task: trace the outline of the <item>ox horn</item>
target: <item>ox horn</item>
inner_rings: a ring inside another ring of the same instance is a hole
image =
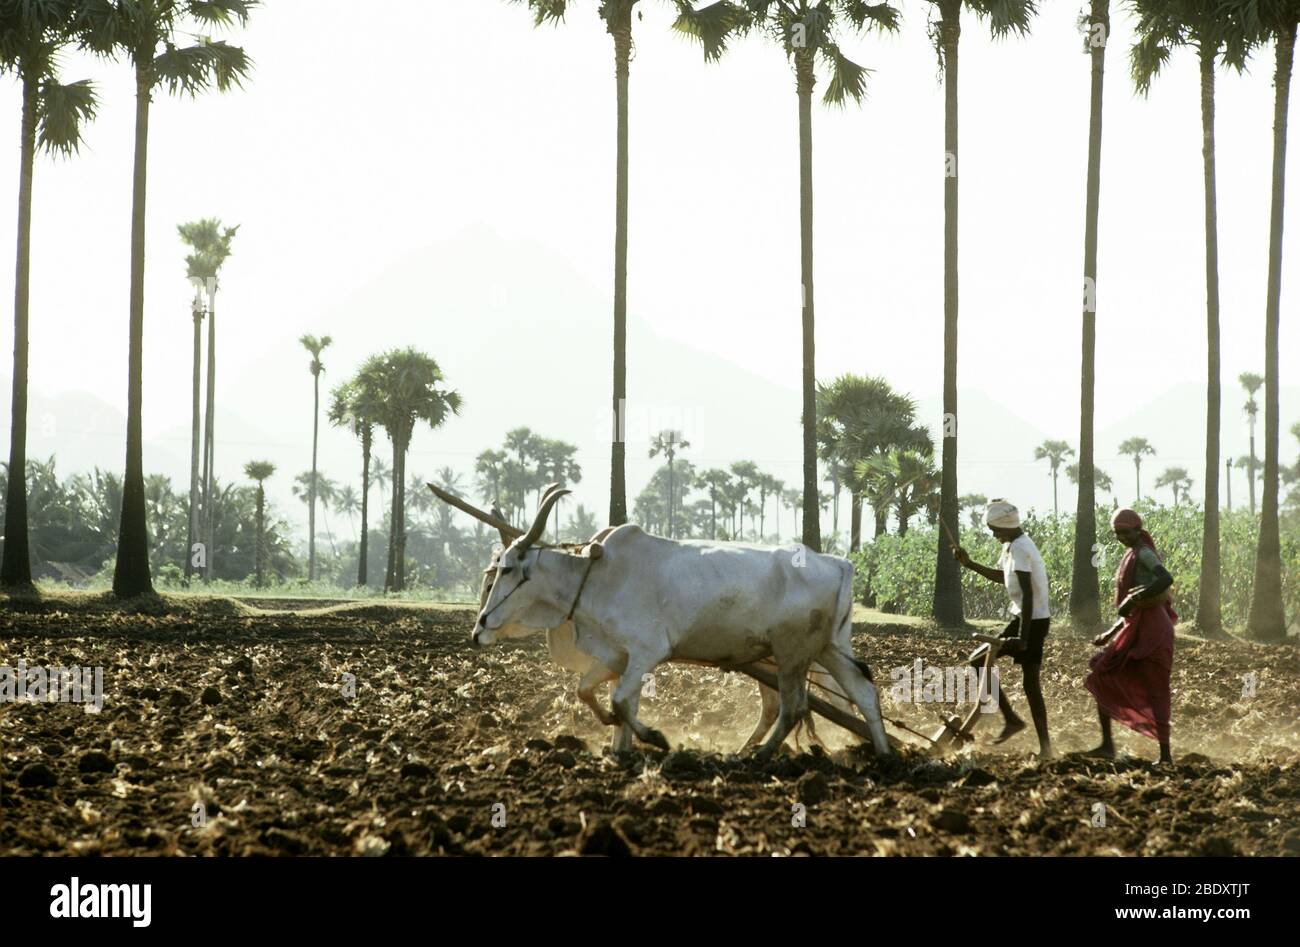
[[[561,497],[568,495],[571,491],[554,485],[545,494],[533,523],[527,533],[517,541],[520,549],[527,549],[541,537],[550,514],[555,504]]]
[[[471,504],[433,484],[426,484],[436,497],[463,512],[498,530],[504,542],[508,542],[522,535],[523,531],[505,521],[495,510],[491,515],[475,507]]]

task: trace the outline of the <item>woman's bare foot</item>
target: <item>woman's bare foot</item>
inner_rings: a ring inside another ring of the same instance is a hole
[[[1026,728],[1026,724],[1023,720],[1017,719],[1007,721],[1001,733],[991,742],[994,744],[1002,744],[1012,737]]]
[[[1042,761],[1051,759],[1055,756],[1055,752],[1050,743],[1048,744],[1040,745],[1040,749],[1038,755],[1039,760]]]

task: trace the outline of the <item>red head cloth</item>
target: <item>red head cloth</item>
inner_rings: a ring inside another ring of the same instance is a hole
[[[1133,510],[1128,508],[1116,510],[1110,521],[1113,529],[1141,529],[1143,525],[1143,521],[1139,514]]]

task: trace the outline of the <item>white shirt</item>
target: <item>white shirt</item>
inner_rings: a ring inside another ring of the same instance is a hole
[[[1031,587],[1033,598],[1033,612],[1031,619],[1042,619],[1050,617],[1048,581],[1045,563],[1037,547],[1027,534],[1023,533],[1011,543],[1004,543],[999,561],[1004,573],[1005,585],[1011,600],[1011,612],[1020,616],[1023,596],[1017,572],[1029,572],[1031,577]]]

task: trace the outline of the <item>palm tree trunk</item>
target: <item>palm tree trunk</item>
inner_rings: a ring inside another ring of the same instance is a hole
[[[394,590],[400,592],[404,590],[406,525],[405,510],[405,495],[406,488],[405,457],[409,444],[409,438],[404,435],[402,439],[402,448],[398,459],[401,466],[400,478],[395,474],[394,491],[397,496],[397,540],[394,565]]]
[[[255,558],[255,579],[257,587],[262,587],[264,583],[265,561],[264,528],[264,486],[259,480],[256,504],[256,535]]]
[[[194,573],[193,553],[200,529],[199,516],[199,490],[201,443],[201,424],[202,326],[203,312],[197,292],[192,313],[194,326],[193,335],[191,459],[187,540],[185,556],[185,575],[187,585]]]
[[[711,513],[711,539],[715,542],[717,538],[716,521],[716,493],[712,488],[710,491]]]
[[[944,360],[942,465],[939,518],[954,531],[958,528],[957,441],[955,428],[949,429],[957,417],[958,311],[958,179],[954,173],[945,177],[944,304]],[[960,31],[960,0],[945,0],[940,26],[945,92],[945,148],[954,169],[958,169],[958,54]],[[940,529],[936,549],[936,576],[932,615],[942,626],[964,625],[960,569]]]
[[[627,521],[624,436],[626,401],[626,346],[629,137],[628,132],[629,78],[632,41],[631,4],[619,5],[607,21],[607,30],[614,39],[616,72],[617,119],[615,264],[614,279],[614,332],[613,407],[614,429],[611,447],[610,525],[621,525]]]
[[[122,490],[122,508],[113,589],[116,598],[126,598],[153,592],[148,561],[148,543],[142,461],[143,331],[148,122],[152,78],[144,66],[136,66],[137,89],[131,238],[130,303],[128,354],[128,403],[125,469]]]
[[[11,413],[11,433],[4,527],[3,560],[0,566],[0,584],[8,588],[27,588],[32,586],[27,509],[26,450],[28,367],[29,361],[29,316],[32,201],[39,87],[38,76],[29,68],[23,75],[23,106],[21,130],[21,156],[16,257],[14,308],[14,356]]]
[[[816,443],[815,313],[813,229],[812,122],[812,93],[815,81],[813,51],[807,48],[795,51],[795,62],[799,121],[801,276],[802,296],[802,404],[803,518],[802,543],[813,551],[821,551]]]
[[[368,504],[370,472],[370,458],[372,443],[372,433],[368,430],[363,430],[362,435],[363,468],[362,483],[361,514],[361,533],[359,547],[359,560],[357,585],[364,588],[367,584],[368,550]]]
[[[208,343],[204,461],[204,497],[203,504],[204,526],[204,582],[211,580],[214,557],[214,550],[216,490],[214,472],[215,452],[215,293],[210,286],[208,301]]]
[[[1250,511],[1253,518],[1257,512],[1256,485],[1257,474],[1256,445],[1256,417],[1253,411],[1248,419],[1249,435],[1249,457],[1248,478]]]
[[[1275,110],[1268,289],[1266,318],[1264,488],[1252,599],[1247,623],[1250,636],[1258,640],[1279,641],[1286,637],[1286,625],[1282,595],[1279,514],[1279,456],[1280,442],[1279,361],[1280,299],[1281,295],[1286,145],[1289,93],[1297,29],[1293,21],[1278,34],[1276,45]]]
[[[1058,487],[1058,473],[1056,467],[1053,467],[1051,472],[1053,484],[1054,516],[1059,516]]]
[[[1096,333],[1095,289],[1096,285],[1105,52],[1105,41],[1090,45],[1091,75],[1090,111],[1087,168],[1084,257],[1085,303],[1082,313],[1081,348],[1081,395],[1078,484],[1069,611],[1075,626],[1086,631],[1101,624],[1099,580],[1094,559],[1097,546],[1096,523],[1095,448]],[[1090,23],[1102,27],[1102,37],[1110,37],[1109,0],[1092,0]]]
[[[392,477],[398,468],[398,441],[395,435],[390,432],[390,440],[392,444],[393,458],[390,473],[390,486],[393,486],[388,502],[389,508],[389,525],[387,549],[387,558],[384,589],[392,592],[395,576],[394,570],[395,562],[396,526],[397,522],[397,491],[393,483]]]
[[[1136,494],[1135,502],[1141,500],[1140,477],[1140,458],[1135,457],[1135,472]]]
[[[674,482],[673,459],[669,457],[668,464],[669,474],[667,511],[668,509],[668,527],[667,532],[669,539],[673,538],[673,528]]]
[[[1215,50],[1203,43],[1200,50],[1201,100],[1203,135],[1207,342],[1207,400],[1204,522],[1197,616],[1197,624],[1204,633],[1216,635],[1222,634],[1219,499],[1218,495],[1221,400],[1216,171],[1215,158]]]
[[[309,581],[314,581],[316,577],[315,557],[315,514],[317,490],[317,467],[319,412],[319,372],[313,373],[314,395],[313,420],[313,438],[311,476],[308,501],[309,507]]]
[[[1225,463],[1226,498],[1227,506],[1227,510],[1230,514],[1232,510],[1231,479],[1231,475],[1232,463],[1230,458]]]
[[[850,538],[850,551],[859,551],[861,547],[861,534],[863,503],[861,493],[851,492],[851,515]]]

